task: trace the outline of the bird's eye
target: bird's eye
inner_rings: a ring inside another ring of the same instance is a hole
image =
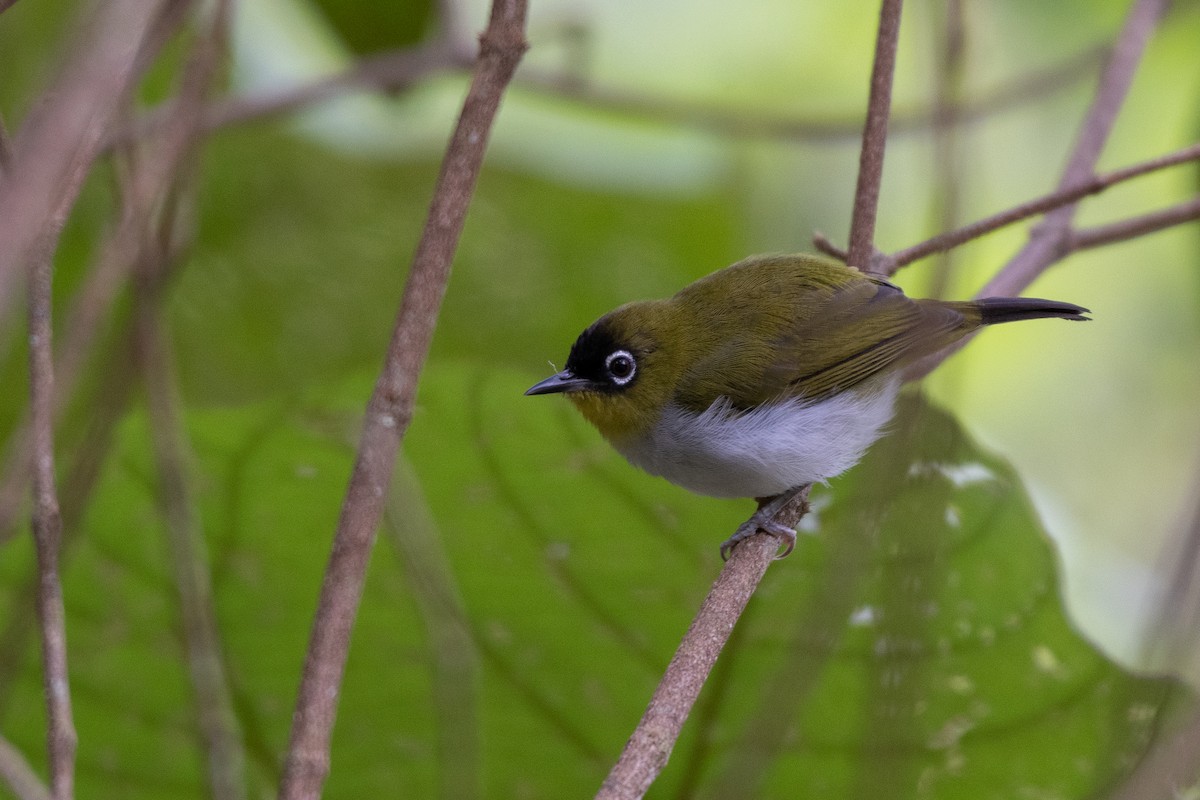
[[[636,372],[636,363],[632,354],[624,350],[616,350],[605,359],[605,368],[609,377],[617,386],[624,386],[632,380]]]

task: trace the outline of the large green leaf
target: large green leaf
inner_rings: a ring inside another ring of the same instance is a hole
[[[727,650],[654,795],[722,797],[1087,797],[1118,780],[1145,749],[1174,684],[1127,674],[1073,631],[1061,608],[1053,555],[1010,467],[975,446],[948,416],[913,398],[862,467],[815,493],[813,514],[794,555],[772,567]],[[750,504],[695,498],[628,467],[560,400],[521,397],[529,375],[434,363],[425,379],[358,621],[341,704],[327,797],[566,797],[594,791],[631,729],[719,564],[717,545],[750,509]],[[349,468],[358,410],[371,387],[366,378],[285,402],[188,414],[199,499],[209,546],[226,664],[246,742],[253,786],[266,793],[275,782],[320,576]],[[128,419],[79,541],[69,550],[66,580],[73,685],[81,740],[79,775],[81,797],[201,797],[203,766],[163,537],[144,421]],[[0,726],[29,753],[40,752],[42,722],[36,650],[27,636],[23,646],[1,654]],[[19,577],[30,569],[24,545],[4,559],[4,620],[20,620]]]

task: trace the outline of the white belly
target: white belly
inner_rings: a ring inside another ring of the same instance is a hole
[[[856,464],[890,419],[900,382],[895,376],[871,389],[843,393],[818,402],[790,399],[744,412],[731,412],[727,399],[720,399],[700,414],[669,405],[651,435],[636,440],[614,441],[614,445],[632,464],[696,493],[719,497],[769,497],[803,484],[824,481],[843,472]]]

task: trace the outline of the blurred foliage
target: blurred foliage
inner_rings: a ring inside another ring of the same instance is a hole
[[[970,443],[950,417],[914,397],[906,399],[893,431],[858,469],[816,494],[809,532],[792,557],[774,567],[754,600],[655,796],[761,796],[959,798],[1027,796],[1086,797],[1113,783],[1143,752],[1175,685],[1126,674],[1073,631],[1061,610],[1053,555],[1009,466]],[[617,753],[717,567],[716,543],[748,509],[733,503],[691,497],[627,469],[562,402],[521,397],[527,376],[503,367],[441,361],[427,373],[397,486],[398,504],[385,529],[366,590],[340,711],[328,797],[433,796],[453,763],[486,797],[586,797]],[[227,667],[259,792],[270,792],[290,724],[292,695],[327,549],[352,457],[358,409],[370,375],[288,400],[194,412],[188,420]],[[83,797],[197,797],[203,782],[200,761],[144,418],[136,413],[123,422],[115,451],[84,523],[69,546],[66,576]],[[28,636],[0,660],[0,710],[9,736],[36,753],[41,710],[38,673]],[[24,541],[8,547],[3,642],[26,617],[20,589],[31,558]],[[439,741],[459,718],[454,751],[475,754],[459,764]],[[456,629],[467,646],[454,649],[446,628]]]
[[[368,54],[417,43],[428,30],[434,18],[435,0],[411,0],[398,4],[383,4],[364,2],[360,0],[314,0],[314,6],[322,12],[339,36],[355,54]]]
[[[523,87],[508,97],[463,237],[396,488],[398,502],[381,537],[350,657],[327,796],[563,797],[593,792],[624,741],[718,566],[716,545],[747,515],[750,504],[696,498],[625,466],[564,403],[519,396],[595,317],[624,301],[661,296],[750,252],[805,248],[814,227],[844,237],[857,158],[853,136],[819,143],[740,139],[594,108]],[[1174,684],[1132,676],[1074,631],[1064,612],[1055,559],[1022,487],[1027,485],[1068,557],[1067,588],[1090,634],[1134,652],[1130,620],[1177,508],[1189,504],[1197,423],[1197,240],[1194,227],[1072,258],[1031,292],[1092,306],[1098,321],[1086,327],[1018,326],[984,336],[934,377],[930,388],[946,411],[912,398],[894,432],[860,469],[816,493],[815,536],[768,573],[653,796],[1086,797],[1107,788],[1141,753]],[[335,104],[286,122],[261,122],[219,132],[205,146],[195,189],[196,227],[168,308],[226,656],[251,767],[252,797],[275,786],[312,613],[358,430],[464,82],[444,75],[374,107]],[[80,797],[201,797],[203,773],[144,417],[135,402],[67,550],[66,595],[80,750]],[[863,106],[877,4],[553,3],[532,8],[530,65],[579,69],[598,84],[708,104],[723,113],[852,118]],[[434,5],[251,0],[241,5],[231,90],[270,91],[274,37],[289,36],[347,60],[429,36]],[[981,216],[1048,189],[1092,87],[1086,80],[962,130],[964,215]],[[1038,3],[968,3],[968,96],[1109,38],[1128,5],[1121,0]],[[1200,4],[1178,3],[1148,55],[1103,166],[1116,167],[1194,141],[1198,125]],[[32,548],[24,535],[0,544],[0,730],[41,764],[43,717],[35,639],[25,594]],[[25,0],[0,16],[0,112],[14,130],[51,72],[79,2]],[[878,241],[889,250],[928,236],[935,159],[926,131],[898,136],[888,158]],[[113,178],[106,165],[89,182],[59,247],[56,298],[64,311],[112,224]],[[896,101],[909,111],[929,106],[936,5],[907,3]],[[1196,169],[1183,168],[1086,204],[1087,225],[1167,205],[1197,187]],[[61,434],[64,471],[105,403],[94,394],[120,358],[122,311]],[[15,327],[0,335],[0,437],[11,432],[23,408],[25,338]],[[1018,228],[964,247],[951,284],[968,295],[1023,241]],[[183,51],[173,47],[141,87],[144,103],[166,97]],[[963,433],[964,424],[1013,457],[1017,470]],[[928,278],[919,264],[899,276],[918,295]],[[467,25],[482,25],[483,2],[462,6]]]

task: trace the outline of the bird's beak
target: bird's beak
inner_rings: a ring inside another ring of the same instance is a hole
[[[530,387],[525,393],[525,396],[555,393],[565,393],[583,391],[590,388],[590,382],[586,379],[577,377],[568,370],[564,370]]]

